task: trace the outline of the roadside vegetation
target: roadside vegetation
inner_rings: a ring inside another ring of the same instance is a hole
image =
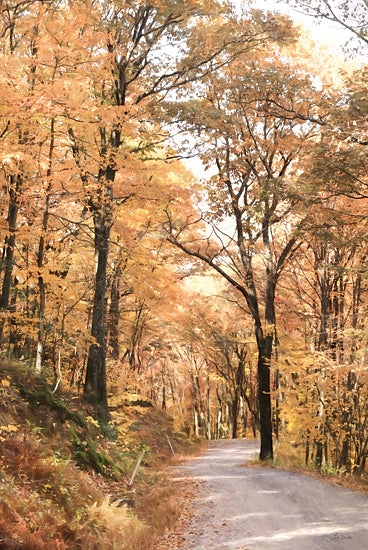
[[[0,362],[0,547],[8,549],[51,550],[58,549],[143,549],[154,548],[155,541],[164,531],[172,526],[178,514],[173,488],[165,474],[167,466],[181,459],[181,453],[189,452],[191,442],[185,434],[174,430],[167,416],[153,407],[151,402],[128,393],[110,399],[111,420],[107,422],[99,421],[98,411],[74,391],[59,391],[55,395],[47,379],[32,376],[29,370],[18,364]],[[132,474],[143,450],[145,451],[141,465],[131,485]],[[175,459],[170,448],[169,440],[176,455]]]
[[[277,442],[275,449],[274,457],[272,460],[264,461],[257,459],[246,464],[247,467],[260,468],[270,468],[278,470],[284,470],[298,473],[312,477],[328,483],[341,486],[368,495],[368,477],[366,473],[362,474],[347,472],[345,468],[337,468],[329,463],[324,463],[319,469],[314,462],[306,464],[304,455],[295,443],[291,443],[285,439]]]

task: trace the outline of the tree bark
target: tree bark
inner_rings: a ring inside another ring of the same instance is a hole
[[[120,293],[119,288],[121,271],[120,266],[120,260],[114,272],[111,285],[110,303],[109,320],[109,346],[110,352],[112,359],[118,360],[120,355],[119,340],[119,333],[120,311]]]
[[[239,405],[240,403],[244,380],[244,360],[241,358],[239,358],[238,366],[237,368],[234,387],[234,394],[232,406],[232,438],[237,439],[238,418],[239,410]]]
[[[47,175],[47,183],[45,205],[45,209],[43,215],[41,234],[39,242],[39,247],[37,257],[37,265],[40,271],[38,276],[39,294],[39,326],[36,356],[36,364],[35,368],[36,374],[40,375],[41,373],[44,347],[44,330],[45,318],[46,296],[46,291],[44,279],[41,271],[44,263],[45,245],[45,238],[47,233],[49,216],[50,194],[52,183],[51,177],[54,147],[54,134],[55,120],[51,119],[50,136],[50,142]]]
[[[210,383],[209,378],[207,378],[206,397],[206,427],[207,439],[210,440],[212,439],[211,426],[211,418],[210,397]]]
[[[0,302],[0,311],[6,311],[9,306],[11,288],[14,259],[14,253],[16,238],[16,226],[19,207],[19,198],[22,182],[20,175],[16,176],[10,176],[9,183],[9,201],[7,221],[8,223],[8,236],[6,240],[5,265]],[[0,342],[1,340],[5,321],[3,317],[0,321]]]
[[[268,335],[264,339],[263,335],[258,341],[257,337],[259,355],[258,356],[258,396],[260,419],[260,431],[261,439],[260,460],[267,460],[273,458],[272,420],[270,385],[270,370],[272,350],[272,335]]]
[[[91,336],[95,339],[89,349],[84,389],[84,393],[87,397],[95,402],[101,409],[102,414],[108,416],[108,412],[106,384],[106,356],[105,313],[105,299],[107,276],[108,257],[110,240],[111,224],[111,216],[107,215],[104,211],[94,212],[95,251],[96,265],[95,286],[94,301],[93,306]]]

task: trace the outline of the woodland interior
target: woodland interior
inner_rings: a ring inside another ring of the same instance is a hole
[[[129,399],[164,412],[177,432],[188,438],[261,438],[260,460],[285,457],[320,471],[367,476],[368,437],[367,303],[368,135],[367,4],[365,0],[294,0],[293,7],[346,33],[347,43],[341,48],[314,41],[308,30],[293,22],[280,3],[260,8],[257,3],[196,0],[1,0],[0,5],[0,345],[1,359],[47,383],[55,400],[63,390],[95,406],[98,420],[113,429],[115,401]],[[24,428],[0,421],[3,447]],[[6,392],[11,371],[5,370],[2,389]]]

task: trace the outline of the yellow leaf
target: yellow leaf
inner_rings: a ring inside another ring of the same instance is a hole
[[[12,425],[8,424],[6,428],[8,432],[16,432],[18,431],[18,427],[14,425]]]
[[[10,382],[6,380],[2,380],[1,383],[3,387],[8,387],[10,386]]]

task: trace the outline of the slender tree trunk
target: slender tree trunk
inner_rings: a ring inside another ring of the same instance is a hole
[[[142,336],[143,336],[146,324],[146,317],[147,319],[146,311],[147,307],[144,300],[138,304],[136,311],[135,319],[134,324],[132,331],[131,341],[129,353],[129,363],[131,368],[133,372],[136,371],[139,373],[142,365],[142,359],[140,350],[141,348]]]
[[[231,403],[231,398],[228,391],[228,387],[227,389],[225,405],[225,425],[227,429],[226,431],[227,435],[227,438],[229,438],[233,431],[232,424]]]
[[[194,431],[196,436],[199,437],[199,432],[201,417],[201,398],[199,381],[197,375],[196,377],[192,372],[191,376],[192,386],[193,403],[194,425]]]
[[[236,392],[232,404],[232,438],[235,439],[237,438],[238,415],[239,396]]]
[[[242,394],[240,397],[241,421],[242,423],[242,430],[244,435],[246,435],[247,429],[248,420],[247,417],[248,416],[243,397],[242,398]]]
[[[52,184],[51,176],[52,168],[52,163],[54,147],[54,128],[55,122],[53,118],[51,121],[49,154],[47,174],[47,183],[45,205],[45,209],[43,214],[43,218],[37,258],[37,264],[39,271],[38,281],[39,291],[39,325],[36,356],[36,367],[35,365],[36,374],[40,375],[42,367],[44,344],[44,331],[45,317],[46,295],[45,284],[42,272],[44,262],[45,246],[45,242],[48,226],[49,215],[50,195]]]
[[[22,182],[22,181],[19,175],[17,176],[10,176],[9,187],[9,201],[7,223],[8,221],[8,236],[6,240],[5,261],[5,265],[1,296],[0,299],[0,311],[6,311],[9,306],[11,288],[14,259],[14,253],[16,238],[16,226],[19,207],[19,198]],[[0,321],[0,342],[1,340],[5,321],[3,317]]]
[[[36,356],[36,361],[35,370],[37,375],[41,375],[43,356],[44,331],[45,311],[45,306],[46,302],[45,295],[45,284],[42,276],[39,276],[38,280],[39,292],[39,326],[37,343]]]
[[[116,269],[115,269],[111,285],[110,303],[109,320],[109,346],[110,352],[112,359],[118,360],[120,355],[119,340],[119,333],[120,311],[120,293],[119,288],[121,271],[120,266],[120,262],[119,261]]]
[[[194,432],[197,438],[198,436],[199,438],[199,427],[198,412],[196,408],[194,408]]]
[[[161,410],[164,411],[165,411],[167,407],[166,406],[166,387],[164,383],[163,382],[162,391],[162,399]]]
[[[212,439],[211,428],[211,418],[210,397],[210,383],[209,378],[207,378],[206,399],[206,425],[207,439],[210,440]]]
[[[239,409],[239,405],[241,400],[241,396],[243,388],[244,376],[244,360],[241,358],[239,358],[238,366],[237,368],[235,382],[233,403],[232,404],[232,438],[235,439],[237,438],[238,419]]]
[[[319,399],[318,422],[317,429],[320,434],[318,437],[320,438],[316,440],[316,465],[319,470],[322,466],[323,460],[324,436],[325,438],[324,429],[324,421],[323,423],[324,415],[324,410],[325,388],[325,369],[322,367],[320,375],[320,386]]]
[[[306,439],[305,448],[305,465],[307,466],[309,465],[310,447],[310,442],[309,431],[308,431]]]
[[[220,395],[219,387],[218,386],[218,382],[216,382],[216,394],[218,403],[217,424],[217,433],[216,435],[217,439],[221,439],[223,431],[222,425],[223,417],[223,412],[222,395]]]

